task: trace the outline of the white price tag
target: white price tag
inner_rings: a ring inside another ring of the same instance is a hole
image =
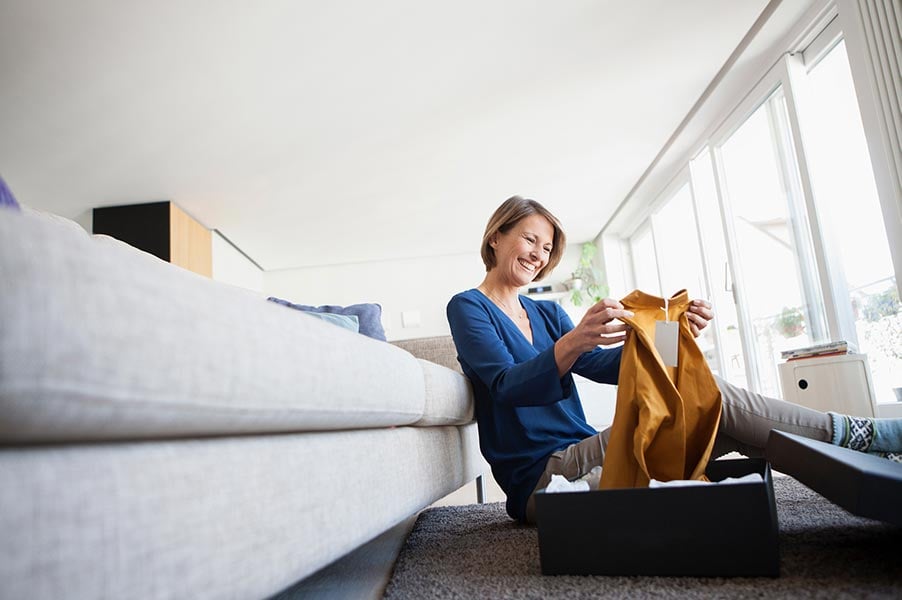
[[[654,339],[655,347],[663,362],[666,366],[673,367],[677,367],[679,326],[679,322],[661,321],[656,321],[655,326],[655,334]]]
[[[669,322],[669,301],[665,297],[663,310],[665,315],[664,321],[656,321],[655,334],[655,347],[665,366],[672,367],[676,367],[678,360],[678,348],[679,322]]]

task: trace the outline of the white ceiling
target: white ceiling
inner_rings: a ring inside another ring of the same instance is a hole
[[[0,172],[22,203],[76,218],[93,207],[171,199],[209,228],[218,229],[265,270],[476,252],[488,214],[504,199],[515,193],[539,199],[562,219],[571,241],[591,240],[644,173],[767,4],[766,0],[456,0],[450,3],[421,0],[272,1],[216,0],[3,0],[0,11]]]

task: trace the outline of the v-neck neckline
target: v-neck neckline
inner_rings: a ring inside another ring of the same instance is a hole
[[[513,318],[503,310],[489,297],[487,293],[477,287],[475,290],[479,292],[482,296],[492,307],[503,315],[507,320],[520,334],[529,345],[535,347],[535,333],[532,327],[532,319],[526,305],[521,302],[519,293],[517,296],[517,302],[524,311],[526,315],[526,321],[528,325],[530,333],[528,337]]]

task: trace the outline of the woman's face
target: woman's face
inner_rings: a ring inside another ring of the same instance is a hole
[[[531,283],[539,272],[547,265],[552,248],[554,232],[552,224],[543,216],[536,214],[521,219],[506,233],[497,233],[492,241],[497,264],[492,270],[502,282],[516,287],[520,287]]]

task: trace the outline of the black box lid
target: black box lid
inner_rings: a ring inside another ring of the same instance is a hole
[[[902,465],[881,457],[775,430],[770,433],[765,451],[766,456],[775,469],[792,476],[807,486],[841,507],[856,515],[902,525]]]

